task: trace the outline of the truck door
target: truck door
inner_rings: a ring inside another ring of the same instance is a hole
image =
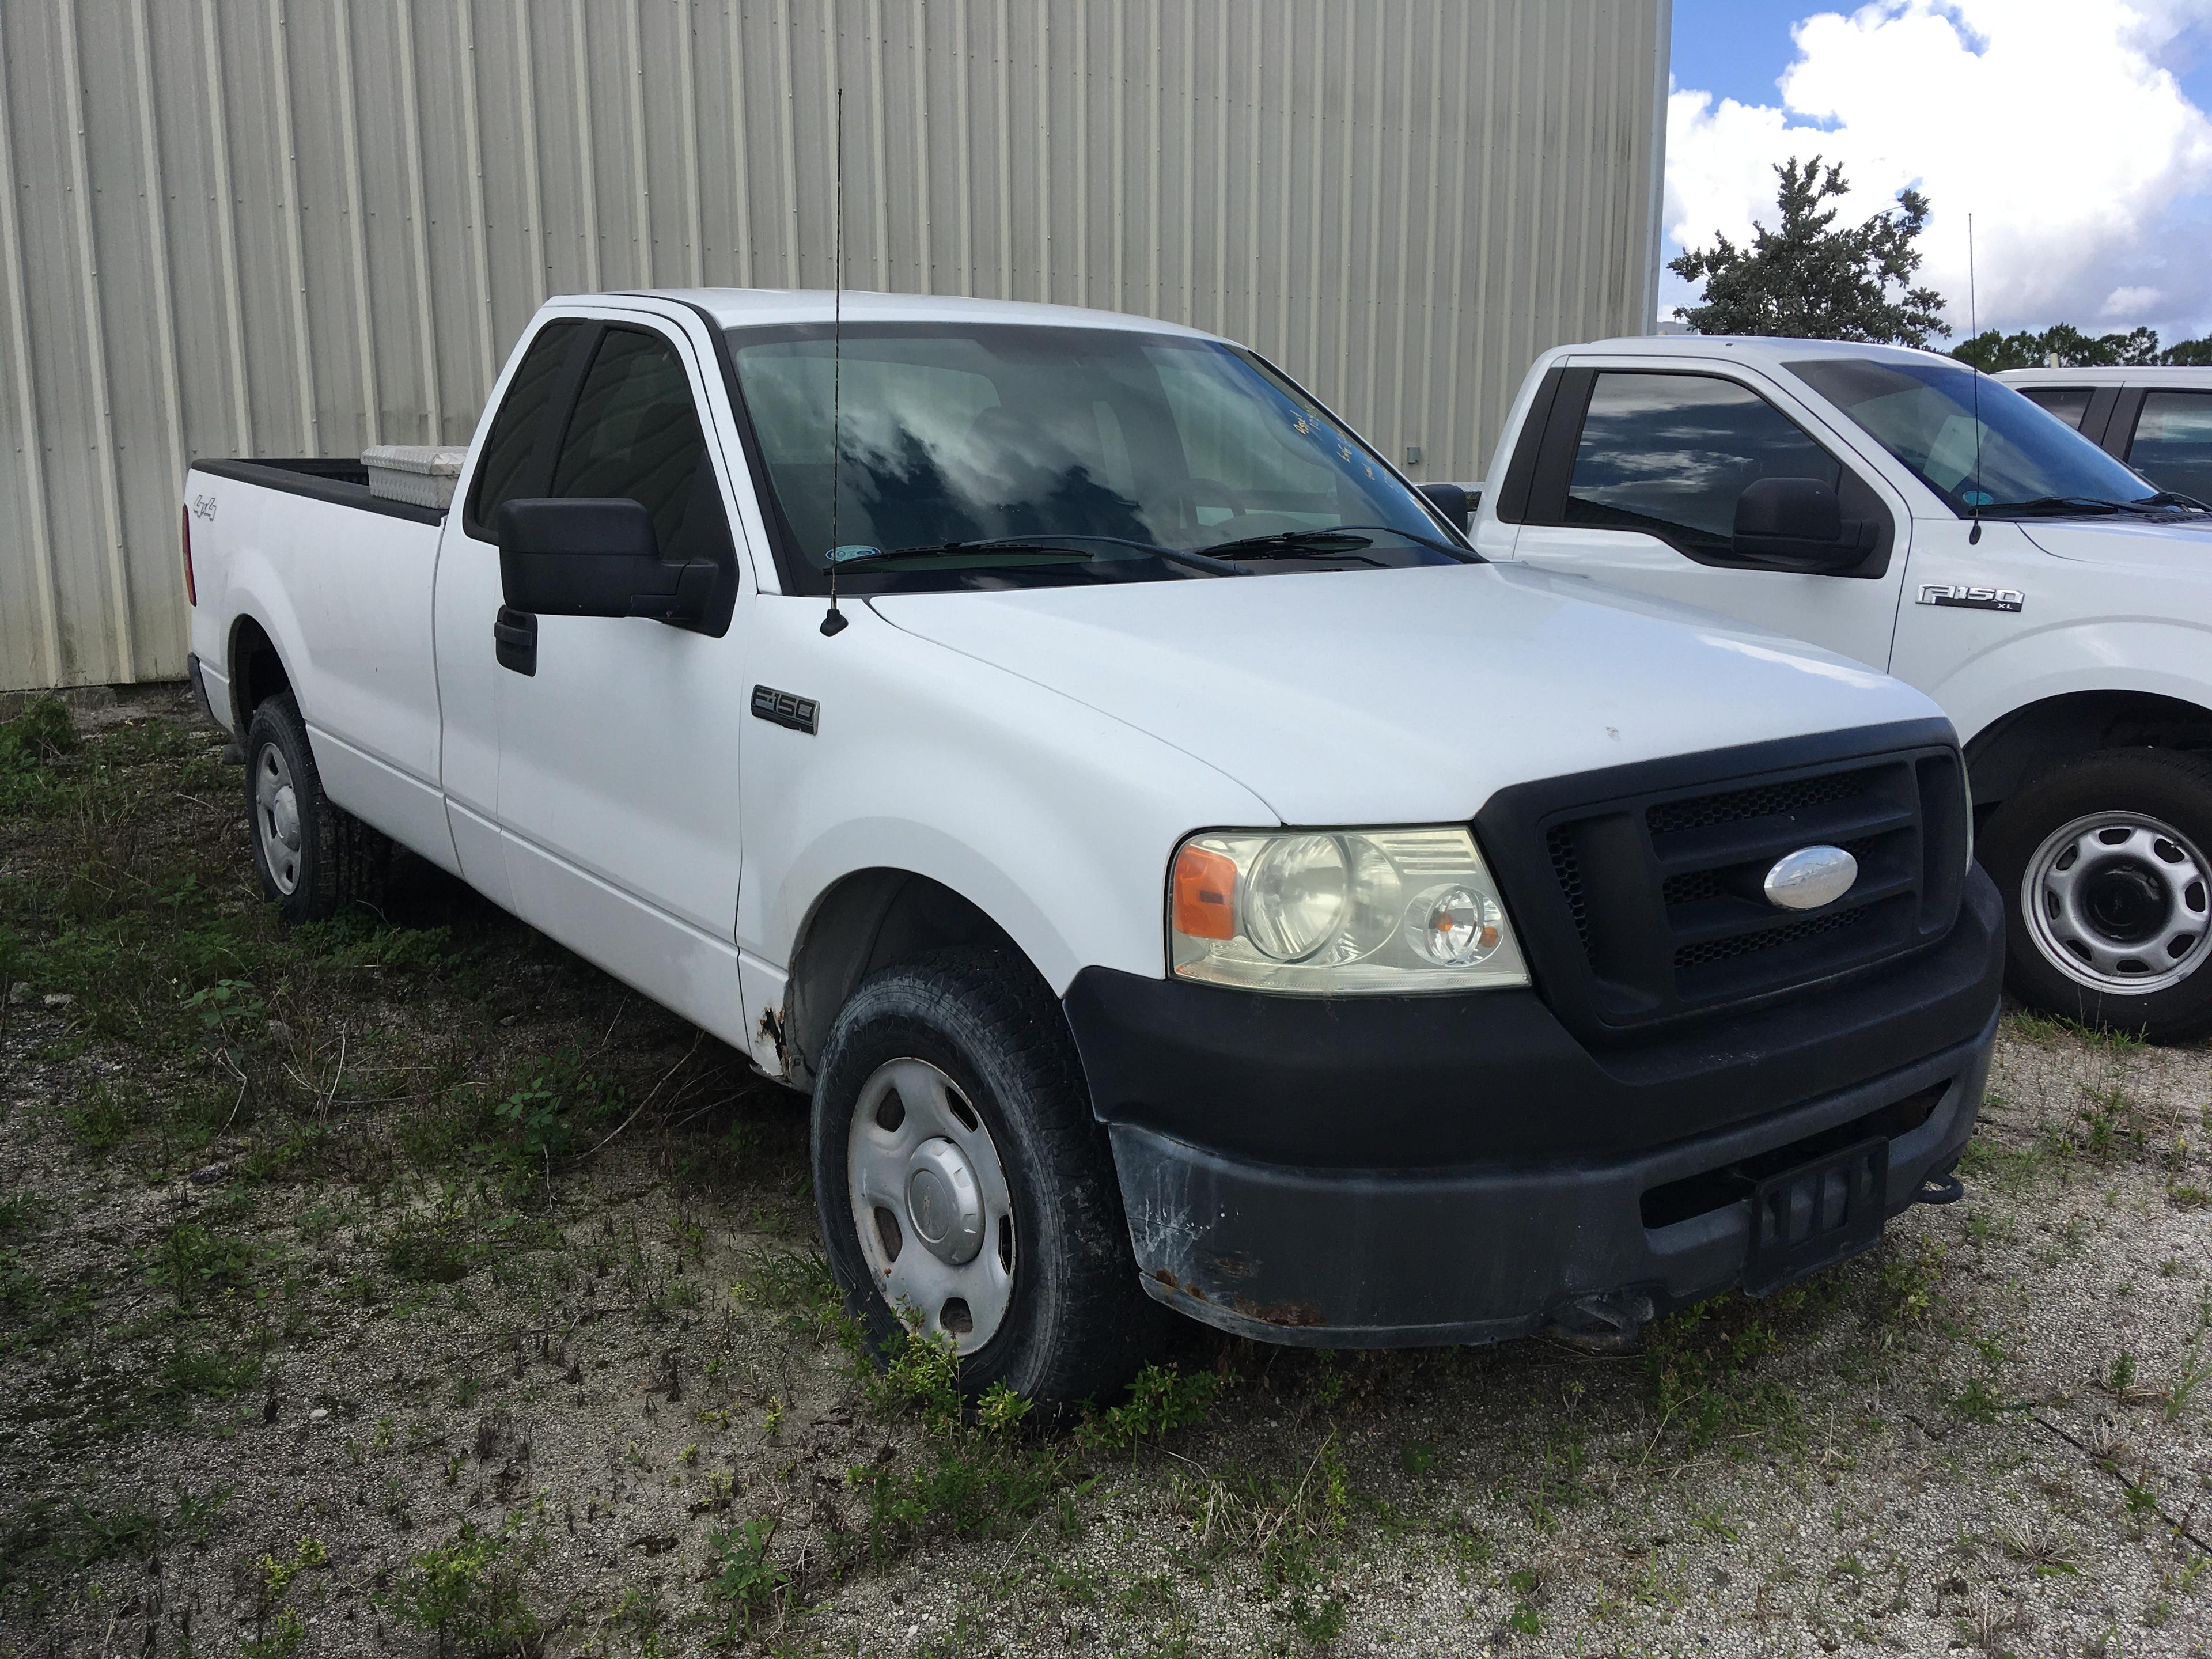
[[[491,611],[481,618],[481,650],[496,662],[498,750],[496,808],[514,912],[642,991],[736,1045],[747,1046],[733,943],[740,853],[738,747],[749,688],[743,628],[731,625],[742,575],[723,479],[739,476],[709,440],[703,367],[687,333],[651,318],[617,312],[586,327],[568,366],[556,417],[518,496],[629,497],[649,510],[663,559],[716,561],[728,586],[718,632],[638,617],[505,617],[506,638],[495,652]]]
[[[1769,392],[1720,373],[1624,365],[1562,368],[1548,406],[1540,393],[1523,444],[1537,446],[1526,462],[1517,452],[1505,489],[1525,496],[1498,509],[1522,514],[1513,556],[1529,564],[1584,576],[1728,616],[1814,642],[1880,669],[1889,662],[1911,520],[1899,501],[1846,460],[1847,447],[1826,441]],[[1740,553],[1732,540],[1739,498],[1758,479],[1815,478],[1838,492],[1847,530],[1863,539],[1864,556],[1839,574],[1771,568]]]

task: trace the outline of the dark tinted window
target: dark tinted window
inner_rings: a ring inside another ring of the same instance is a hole
[[[550,412],[551,399],[581,324],[571,319],[549,323],[532,340],[515,373],[486,436],[471,497],[471,525],[488,527],[501,504],[533,490],[532,463]]]
[[[2212,391],[2153,391],[2145,397],[2129,453],[2129,463],[2160,488],[2212,503]]]
[[[2017,388],[2023,397],[2079,431],[2094,389],[2086,386],[2022,385]]]
[[[586,373],[554,471],[550,495],[558,497],[628,498],[642,503],[653,517],[661,556],[668,560],[715,557],[726,540],[726,520],[687,374],[673,346],[660,336],[639,330],[613,328],[604,333]]]
[[[1764,477],[1807,477],[1840,487],[1840,465],[1771,404],[1739,384],[1706,375],[1607,372],[1598,374],[1581,434],[1562,519],[1567,524],[1646,531],[1687,550],[1721,551],[1731,542],[1737,500],[1749,483]]]

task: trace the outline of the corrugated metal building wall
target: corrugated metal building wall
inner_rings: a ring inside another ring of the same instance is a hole
[[[1557,341],[1645,329],[1652,318],[1669,0],[0,0],[0,689],[179,676],[185,651],[176,505],[183,467],[201,454],[351,454],[368,443],[466,440],[495,368],[545,295],[659,284],[830,285],[837,85],[845,87],[846,282],[858,287],[1042,299],[1156,314],[1234,336],[1271,355],[1394,454],[1419,444],[1431,478],[1479,477],[1505,404],[1532,355]]]

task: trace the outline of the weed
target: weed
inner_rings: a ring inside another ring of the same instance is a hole
[[[715,1531],[708,1540],[712,1593],[727,1605],[731,1638],[750,1633],[754,1617],[772,1613],[790,1585],[790,1576],[770,1553],[778,1521],[752,1518],[736,1528]]]
[[[2124,1394],[2133,1385],[2136,1375],[2136,1363],[2131,1353],[2124,1350],[2117,1354],[2108,1366],[2103,1385],[2114,1394]]]
[[[400,1222],[386,1239],[383,1251],[386,1267],[400,1279],[416,1284],[455,1284],[467,1276],[481,1260],[481,1247],[469,1237],[456,1218],[449,1214],[431,1218],[414,1218]]]
[[[1079,1440],[1091,1449],[1109,1451],[1133,1449],[1139,1441],[1163,1439],[1169,1431],[1205,1420],[1221,1388],[1221,1377],[1215,1372],[1183,1373],[1156,1364],[1147,1365],[1130,1385],[1127,1400],[1082,1423],[1078,1431]]]
[[[2162,1393],[2162,1407],[2166,1421],[2178,1422],[2185,1412],[2192,1396],[2212,1376],[2212,1355],[2206,1352],[2205,1331],[2201,1328],[2185,1346],[2173,1381]]]
[[[52,767],[78,749],[78,738],[67,707],[58,698],[41,698],[29,702],[17,716],[0,725],[0,771],[24,773]]]
[[[170,1291],[180,1304],[191,1306],[251,1288],[256,1252],[242,1241],[211,1231],[198,1222],[186,1221],[174,1224],[164,1239],[149,1276]]]
[[[1983,1379],[1977,1377],[1969,1381],[1962,1389],[1946,1402],[1951,1410],[1968,1421],[1983,1425],[1995,1424],[2009,1407]]]
[[[523,1597],[522,1573],[539,1551],[535,1539],[519,1544],[513,1518],[500,1532],[484,1533],[465,1522],[451,1540],[415,1554],[399,1577],[397,1589],[380,1601],[396,1618],[434,1637],[440,1656],[457,1653],[484,1656],[535,1653],[541,1638],[540,1622]]]
[[[820,1340],[829,1340],[839,1335],[845,1319],[842,1297],[823,1258],[811,1251],[803,1254],[762,1249],[752,1254],[747,1272],[731,1286],[733,1297],[786,1315],[791,1329]]]
[[[552,1158],[569,1158],[583,1150],[590,1135],[627,1114],[628,1098],[623,1089],[585,1068],[581,1050],[572,1045],[533,1068],[520,1086],[494,1105],[493,1113],[526,1175]]]

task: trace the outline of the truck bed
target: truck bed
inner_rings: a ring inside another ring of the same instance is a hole
[[[368,489],[367,469],[357,458],[303,458],[270,459],[210,459],[193,461],[192,471],[422,524],[437,525],[443,520],[445,511],[374,495]]]

